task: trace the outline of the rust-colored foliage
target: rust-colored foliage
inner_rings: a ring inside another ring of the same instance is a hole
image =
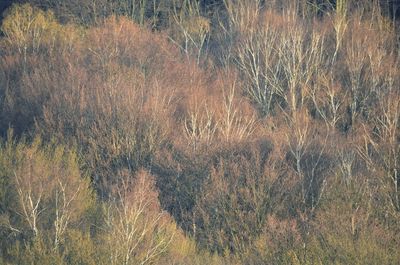
[[[297,1],[225,0],[221,1],[97,0],[84,1],[36,0],[26,4],[14,5],[4,13],[0,39],[0,134],[4,142],[0,147],[0,262],[15,264],[347,264],[399,264],[400,212],[400,76],[397,22],[386,17],[378,1]]]

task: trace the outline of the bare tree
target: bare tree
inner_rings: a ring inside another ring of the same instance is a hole
[[[71,224],[79,219],[81,215],[93,202],[89,180],[81,176],[79,167],[77,163],[77,158],[75,153],[65,154],[64,148],[60,147],[54,151],[54,157],[63,157],[63,162],[57,165],[59,168],[59,172],[54,177],[54,194],[52,200],[53,200],[55,216],[54,219],[54,247],[56,250],[59,246],[59,243],[63,241],[67,229]]]
[[[175,30],[170,35],[169,39],[178,46],[188,59],[193,55],[198,65],[208,56],[208,40],[209,42],[211,28],[209,20],[201,15],[200,1],[185,0],[179,5],[173,1],[172,16]]]
[[[211,144],[215,138],[216,130],[218,127],[218,123],[216,120],[215,115],[213,110],[210,110],[207,104],[199,104],[204,107],[200,107],[195,103],[194,109],[189,112],[189,117],[184,120],[184,129],[185,135],[190,142],[193,148],[193,152],[197,150],[199,145],[204,144],[207,146]]]
[[[331,74],[324,74],[321,70],[320,76],[316,79],[316,84],[312,85],[309,91],[310,97],[313,103],[317,113],[333,130],[342,118],[343,120],[343,107],[345,99],[345,95],[343,95],[343,90],[339,82],[334,80],[334,76]]]
[[[67,151],[64,147],[42,146],[41,139],[37,138],[31,145],[20,143],[16,145],[10,144],[9,148],[15,148],[15,155],[10,157],[9,166],[13,168],[16,189],[18,196],[20,209],[18,213],[22,216],[35,237],[41,233],[42,226],[44,221],[40,218],[44,215],[52,220],[54,225],[54,248],[58,248],[60,242],[70,224],[80,219],[82,215],[90,205],[92,201],[91,193],[88,180],[81,177],[76,155],[73,151]]]
[[[23,56],[25,64],[27,63],[27,58],[29,53],[38,54],[41,48],[45,42],[53,42],[56,34],[60,26],[56,22],[54,15],[50,10],[45,12],[28,4],[23,5],[15,5],[10,8],[6,17],[2,23],[1,29],[4,33],[6,37],[5,40],[11,44],[11,47],[16,48],[19,54]]]
[[[137,173],[133,183],[131,176],[127,172],[121,173],[120,184],[116,191],[116,200],[106,207],[105,224],[107,233],[105,237],[106,246],[110,253],[110,264],[152,264],[160,255],[166,251],[173,238],[173,233],[171,230],[171,223],[167,214],[160,209],[156,191],[154,187],[154,181],[150,175],[143,170]]]
[[[236,80],[233,81],[227,89],[223,88],[223,107],[219,116],[218,125],[217,129],[222,138],[227,142],[235,141],[235,140],[239,141],[247,139],[253,134],[256,128],[256,121],[255,117],[250,115],[246,115],[243,111],[240,111],[240,102],[237,101],[236,97],[236,93],[237,87]]]
[[[358,148],[359,153],[369,166],[373,172],[383,172],[383,178],[381,182],[386,191],[392,210],[399,212],[400,210],[400,190],[399,186],[400,176],[399,172],[400,154],[399,134],[400,112],[400,95],[395,91],[391,91],[385,98],[385,100],[381,101],[379,107],[378,112],[374,118],[374,129],[369,129],[366,125],[364,137],[365,141],[365,145]]]
[[[273,109],[274,97],[283,90],[283,86],[280,74],[281,68],[281,63],[276,51],[276,47],[279,36],[278,30],[274,28],[273,19],[265,19],[265,23],[261,25],[250,25],[254,28],[246,29],[241,35],[238,44],[235,61],[245,82],[244,83],[245,87],[244,90],[251,100],[254,101],[264,116],[268,116]],[[272,15],[269,13],[264,16]]]
[[[286,132],[286,139],[290,153],[294,159],[294,163],[295,171],[301,184],[301,195],[303,206],[309,206],[311,212],[315,210],[324,192],[326,181],[323,170],[327,167],[324,156],[328,151],[328,140],[330,136],[330,130],[320,125],[323,128],[318,128],[318,125],[312,123],[311,119],[307,111],[304,109],[295,113],[293,118],[287,118],[288,129]],[[325,132],[325,136],[319,137],[314,136]]]
[[[308,34],[303,26],[296,24],[301,22],[295,20],[290,22],[278,45],[278,50],[282,63],[283,75],[286,81],[287,88],[280,92],[280,96],[284,99],[288,107],[288,115],[294,115],[294,113],[305,105],[307,96],[310,89],[311,83],[320,69],[319,68],[323,66],[323,53],[325,36],[314,29],[309,36]],[[306,42],[307,36],[310,40],[310,42]]]
[[[46,162],[47,154],[40,149],[40,141],[37,139],[30,148],[25,148],[22,144],[16,145],[15,155],[14,159],[9,162],[13,168],[14,178],[20,206],[20,214],[26,222],[28,226],[35,236],[39,235],[40,229],[40,218],[42,214],[46,209],[46,205],[53,189],[53,182],[51,178],[51,168]],[[8,148],[14,148],[11,144]]]
[[[346,59],[345,59],[349,81],[349,87],[350,89],[348,99],[349,97],[350,123],[353,125],[356,121],[359,114],[365,111],[367,101],[371,94],[371,89],[365,85],[365,77],[368,57],[365,48],[369,42],[370,30],[363,25],[361,23],[357,18],[353,23],[354,23],[353,27],[355,31],[351,33],[345,44],[346,55]]]

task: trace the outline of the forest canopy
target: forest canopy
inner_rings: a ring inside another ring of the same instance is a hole
[[[183,0],[89,0],[3,1],[4,8],[0,39],[0,264],[341,264],[400,264],[400,81],[399,26],[396,16],[396,1],[215,0],[211,1]]]

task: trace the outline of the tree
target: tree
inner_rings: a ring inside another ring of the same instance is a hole
[[[3,163],[4,170],[9,174],[7,177],[12,180],[12,186],[18,199],[18,206],[12,211],[23,219],[21,223],[10,223],[10,228],[29,237],[30,235],[35,238],[46,233],[45,231],[50,231],[53,238],[53,248],[58,249],[59,243],[63,240],[66,230],[75,222],[80,220],[93,201],[91,190],[88,179],[85,177],[81,176],[76,154],[73,150],[69,150],[62,146],[57,146],[50,144],[44,145],[38,136],[31,144],[24,142],[15,143],[13,139],[9,139],[2,149]]]
[[[269,158],[269,149],[268,142],[257,147],[246,146],[241,150],[231,153],[227,149],[227,152],[218,157],[205,183],[197,201],[194,214],[196,223],[195,237],[202,247],[221,253],[234,253],[239,256],[243,255],[248,247],[252,245],[261,231],[272,204],[271,195],[271,191],[277,179],[276,162]]]
[[[42,46],[44,42],[53,40],[59,27],[52,12],[48,11],[45,12],[28,4],[22,5],[14,5],[9,9],[7,10],[7,14],[2,24],[1,29],[5,35],[8,42],[23,56],[25,63],[27,62],[27,57],[28,53],[32,53],[37,54]]]
[[[153,177],[144,171],[139,171],[133,180],[128,172],[122,172],[120,176],[120,186],[116,188],[115,201],[106,206],[105,224],[106,234],[104,238],[105,245],[110,254],[109,261],[110,264],[149,264],[153,263],[166,251],[173,239],[174,233],[173,231],[174,225],[167,214],[160,209],[157,191],[155,190]]]

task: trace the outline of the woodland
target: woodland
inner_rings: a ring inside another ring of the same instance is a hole
[[[28,1],[5,1],[0,28],[0,264],[39,265],[129,265],[144,264],[199,265],[274,264],[278,265],[345,264],[400,264],[400,34],[395,1],[358,0],[212,0],[32,0]]]

